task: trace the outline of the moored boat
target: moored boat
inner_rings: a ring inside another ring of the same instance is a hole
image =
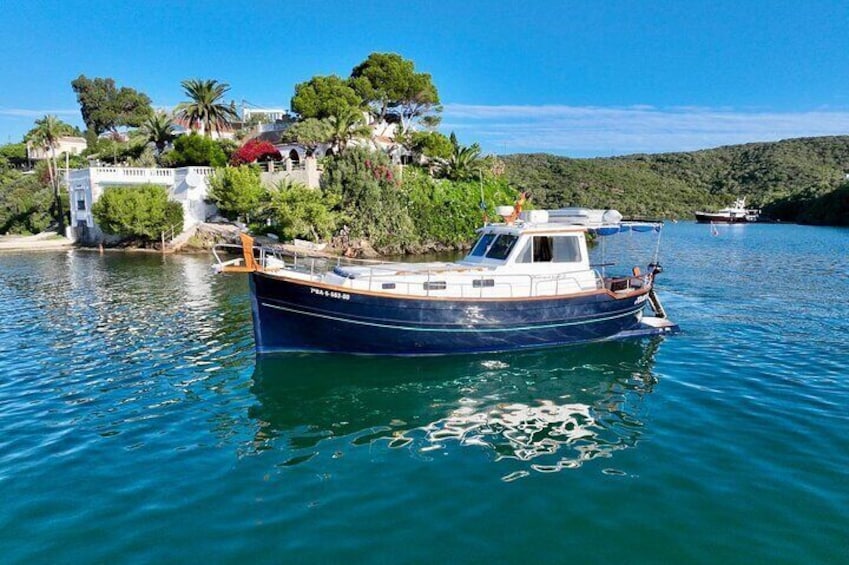
[[[750,223],[759,221],[760,211],[759,209],[746,208],[745,198],[736,199],[733,205],[722,209],[717,212],[707,212],[701,211],[695,212],[695,218],[698,223]]]
[[[423,355],[485,352],[535,348],[671,332],[678,327],[667,318],[654,289],[655,279],[661,270],[656,257],[644,273],[638,266],[617,276],[606,276],[590,263],[585,234],[591,232],[604,236],[630,230],[660,233],[661,223],[623,222],[616,211],[555,211],[535,210],[521,214],[519,205],[502,223],[489,224],[479,230],[479,239],[465,258],[456,262],[403,263],[355,261],[327,256],[272,258],[272,251],[260,247],[257,257],[249,241],[245,242],[245,266],[250,272],[250,287],[256,349],[259,354],[287,351],[320,351],[364,354]],[[644,315],[647,305],[654,315]]]

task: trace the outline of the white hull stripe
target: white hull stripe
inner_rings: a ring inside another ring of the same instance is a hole
[[[549,324],[521,326],[513,326],[502,328],[478,328],[474,327],[464,328],[431,328],[395,325],[347,319],[323,314],[302,311],[262,302],[262,306],[282,311],[340,322],[365,326],[399,330],[423,332],[442,332],[455,333],[482,332],[486,333],[509,332],[528,330],[548,329],[608,321],[633,315],[642,309],[643,305],[627,312],[609,316],[587,320]]]

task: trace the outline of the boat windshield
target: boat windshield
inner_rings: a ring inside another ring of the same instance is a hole
[[[487,258],[492,259],[502,260],[506,259],[516,242],[518,238],[517,236],[509,234],[500,234],[490,247],[489,251],[485,254]]]
[[[511,234],[503,234],[485,233],[480,238],[473,248],[469,255],[471,257],[484,257],[489,259],[502,260],[506,259],[519,237]]]
[[[484,256],[490,245],[496,236],[492,233],[484,233],[481,237],[476,244],[470,253],[470,257],[471,256],[479,257]]]

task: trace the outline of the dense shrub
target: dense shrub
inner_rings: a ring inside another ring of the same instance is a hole
[[[53,192],[49,185],[41,182],[36,175],[25,175],[15,171],[0,172],[0,234],[12,233],[17,234],[31,234],[38,233],[47,229],[53,220],[53,211],[54,201]]]
[[[799,216],[799,222],[818,225],[849,226],[849,183],[844,183],[841,187],[834,191],[823,195],[810,202],[810,204]]]
[[[227,163],[227,156],[219,142],[193,132],[188,135],[179,136],[174,142],[172,150],[162,155],[161,159],[164,165],[172,167],[199,166],[224,167]]]
[[[247,220],[261,212],[260,206],[265,194],[265,190],[261,184],[259,170],[255,167],[244,165],[243,166],[218,168],[209,179],[209,199],[213,201],[222,215],[234,221],[243,216]]]
[[[379,152],[371,152],[364,148],[354,147],[328,160],[321,181],[322,189],[338,202],[336,209],[338,225],[347,225],[353,238],[366,238],[377,250],[387,253],[398,253],[415,248],[418,244],[416,231],[408,211],[409,200],[386,155]]]
[[[464,247],[473,241],[476,229],[483,225],[485,212],[490,221],[496,221],[494,210],[496,206],[513,204],[518,195],[516,191],[510,188],[504,178],[491,176],[480,181],[452,181],[432,178],[419,168],[406,168],[404,174],[404,186],[410,202],[409,212],[415,227],[418,238],[422,244],[428,247]],[[482,197],[485,208],[480,207]]]
[[[27,166],[28,162],[27,152],[25,143],[17,143],[13,144],[8,144],[0,146],[0,170],[4,169],[8,167],[13,168],[24,168]]]
[[[255,139],[251,139],[235,151],[230,158],[230,163],[235,166],[257,162],[269,161],[282,159],[281,155],[274,145],[267,141]]]
[[[180,203],[168,201],[166,189],[161,186],[148,184],[144,185],[107,188],[93,207],[93,213],[97,223],[104,232],[130,238],[137,238],[150,241],[158,240],[162,232],[176,225],[181,230],[183,223],[183,209]]]
[[[332,197],[325,195],[321,189],[312,189],[300,184],[281,183],[277,188],[270,191],[270,203],[268,209],[268,217],[271,221],[276,232],[283,240],[290,240],[296,238],[301,238],[317,242],[330,239],[336,227],[336,223],[334,215],[331,211],[337,203]]]

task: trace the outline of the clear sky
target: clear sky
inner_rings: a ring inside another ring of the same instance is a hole
[[[0,143],[17,142],[38,117],[50,113],[81,127],[82,121],[70,82],[78,76],[105,77],[148,94],[156,106],[171,107],[183,100],[180,82],[189,78],[214,79],[231,84],[230,98],[264,107],[288,107],[295,84],[316,75],[337,74],[344,77],[372,52],[395,52],[414,62],[418,71],[431,73],[445,107],[442,132],[455,131],[462,143],[479,142],[487,153],[547,152],[575,157],[700,149],[730,144],[807,136],[849,134],[849,0],[578,1],[389,1],[383,0],[296,2],[84,1],[46,2],[4,2],[0,15]]]

